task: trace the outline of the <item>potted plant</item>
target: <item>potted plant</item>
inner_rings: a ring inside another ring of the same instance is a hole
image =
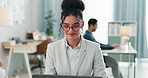
[[[52,23],[56,21],[53,19],[52,11],[49,11],[47,16],[45,18],[46,25],[45,30],[47,36],[53,36],[53,26],[55,25]]]

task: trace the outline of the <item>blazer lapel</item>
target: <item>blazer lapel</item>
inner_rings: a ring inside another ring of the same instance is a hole
[[[64,39],[65,40],[64,38],[61,42],[61,49],[59,49],[61,53],[61,58],[62,66],[64,70],[62,71],[65,71],[66,75],[70,75],[70,65],[67,53],[65,43]]]
[[[80,50],[80,53],[78,61],[77,70],[76,68],[77,72],[76,74],[78,74],[78,72],[85,57],[86,53],[86,43],[84,39],[82,37],[82,42]]]

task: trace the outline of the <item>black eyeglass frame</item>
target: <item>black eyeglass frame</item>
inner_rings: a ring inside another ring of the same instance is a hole
[[[82,28],[82,21],[81,20],[77,23],[79,23],[79,26],[73,26],[71,27],[67,26],[68,28],[66,29],[64,28],[63,23],[62,21],[60,25],[63,30],[67,32],[71,29],[70,28],[72,28],[72,30],[76,32],[81,28]]]

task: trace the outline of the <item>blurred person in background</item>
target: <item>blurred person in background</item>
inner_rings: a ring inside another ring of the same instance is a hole
[[[119,46],[119,44],[114,44],[112,45],[108,44],[104,44],[100,43],[97,41],[96,40],[93,35],[92,32],[96,32],[95,31],[97,28],[97,20],[93,18],[91,18],[88,22],[88,30],[86,30],[85,34],[83,36],[85,39],[95,42],[99,44],[100,44],[100,48],[103,50],[110,50],[116,48],[120,47]],[[114,58],[107,56],[102,56],[104,57],[104,61],[106,65],[106,67],[111,67],[112,69],[112,71],[114,78],[123,78],[121,72],[120,72],[117,60],[114,59]]]

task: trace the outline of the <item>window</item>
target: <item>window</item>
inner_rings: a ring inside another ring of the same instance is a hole
[[[25,17],[25,9],[24,5],[25,1],[23,0],[9,0],[9,3],[12,8],[13,12],[13,16],[14,24],[22,24],[24,21],[24,17],[25,19],[24,15]]]
[[[25,12],[24,2],[26,1],[22,0],[3,0],[1,1],[0,2],[0,8],[3,7],[10,7],[12,9],[13,17],[12,15],[13,19],[14,24],[22,24],[24,20],[25,16],[24,12]]]
[[[90,18],[94,18],[98,20],[98,28],[93,34],[97,41],[101,42],[102,43],[108,43],[108,22],[113,21],[113,16],[114,4],[114,0],[83,0],[83,1],[85,5],[85,9],[83,13],[84,20],[85,24],[83,30],[84,28],[83,32],[85,32],[86,29],[87,31],[88,25],[88,21]]]

